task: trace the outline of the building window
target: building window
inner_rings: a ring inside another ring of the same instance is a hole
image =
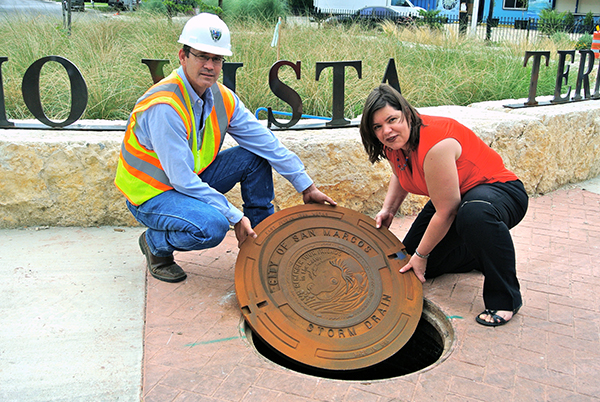
[[[504,4],[503,7],[504,9],[523,10],[527,9],[527,6],[528,0],[504,0]]]

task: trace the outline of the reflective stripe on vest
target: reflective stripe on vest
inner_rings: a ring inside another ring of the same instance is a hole
[[[129,119],[118,163],[115,184],[119,189],[133,204],[138,205],[163,192],[172,189],[171,183],[165,173],[155,152],[147,149],[137,141],[135,133],[137,126],[137,119],[148,108],[156,104],[168,104],[176,111],[182,120],[186,129],[188,142],[194,157],[194,172],[199,174],[214,161],[222,145],[225,134],[235,106],[235,98],[230,90],[218,83],[214,84],[211,88],[214,99],[214,106],[200,133],[196,133],[196,125],[189,95],[186,90],[185,85],[175,70],[171,75],[149,89],[137,103]]]

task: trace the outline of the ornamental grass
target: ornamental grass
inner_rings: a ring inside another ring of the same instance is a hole
[[[552,52],[551,63],[556,64],[556,49],[574,49],[575,43],[556,43],[550,39],[534,43],[497,43],[481,42],[469,36],[460,36],[451,29],[432,30],[426,27],[402,27],[385,23],[373,29],[361,26],[338,26],[308,21],[304,18],[291,17],[281,26],[279,46],[271,47],[274,25],[270,20],[247,18],[239,19],[223,15],[232,32],[233,56],[226,61],[243,63],[243,67],[237,70],[237,93],[251,111],[268,106],[277,111],[290,111],[288,105],[272,94],[268,84],[269,69],[279,59],[301,63],[301,78],[297,79],[292,69],[286,66],[280,70],[280,80],[295,90],[302,99],[305,114],[332,117],[332,68],[324,69],[318,81],[315,77],[316,62],[362,60],[362,79],[354,68],[345,68],[345,118],[353,118],[361,114],[364,101],[369,91],[381,82],[389,59],[394,58],[403,95],[417,107],[445,105],[467,105],[476,102],[527,97],[531,72],[530,66],[522,67],[525,50],[548,50]],[[7,119],[33,119],[24,103],[21,91],[22,78],[29,66],[37,59],[50,55],[63,56],[76,65],[86,81],[89,97],[83,119],[126,120],[136,101],[152,83],[148,67],[140,62],[143,58],[166,59],[171,62],[165,69],[165,75],[178,66],[178,37],[188,17],[168,18],[164,16],[142,12],[130,12],[119,15],[107,14],[100,18],[74,18],[70,34],[63,29],[62,22],[45,18],[29,19],[4,17],[0,22],[0,56],[9,57],[1,66]],[[41,100],[47,117],[56,120],[65,120],[70,108],[70,89],[67,73],[58,63],[50,62],[43,67],[40,79]],[[551,66],[540,69],[538,96],[553,94],[557,68]]]

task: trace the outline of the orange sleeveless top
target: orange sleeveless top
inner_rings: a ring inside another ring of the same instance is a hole
[[[392,163],[396,174],[403,189],[413,194],[429,196],[424,176],[423,165],[426,154],[436,144],[446,138],[454,138],[459,142],[462,148],[462,154],[456,162],[459,179],[460,195],[480,184],[487,183],[515,181],[519,177],[505,167],[500,155],[486,144],[471,130],[451,118],[421,115],[423,122],[420,132],[420,140],[416,152],[412,152],[407,163],[411,166],[412,171],[407,167],[402,170],[405,160],[402,151],[386,150],[386,156]]]

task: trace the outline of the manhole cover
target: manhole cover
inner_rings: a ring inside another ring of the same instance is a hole
[[[271,346],[291,359],[315,367],[334,370],[348,370],[367,367],[386,359],[399,350],[411,337],[420,319],[423,303],[421,283],[412,272],[400,274],[399,269],[408,261],[402,244],[388,229],[375,229],[375,220],[350,209],[317,204],[309,204],[286,209],[269,217],[256,227],[258,238],[247,240],[241,247],[236,264],[235,277],[236,294],[244,317],[253,330]]]

